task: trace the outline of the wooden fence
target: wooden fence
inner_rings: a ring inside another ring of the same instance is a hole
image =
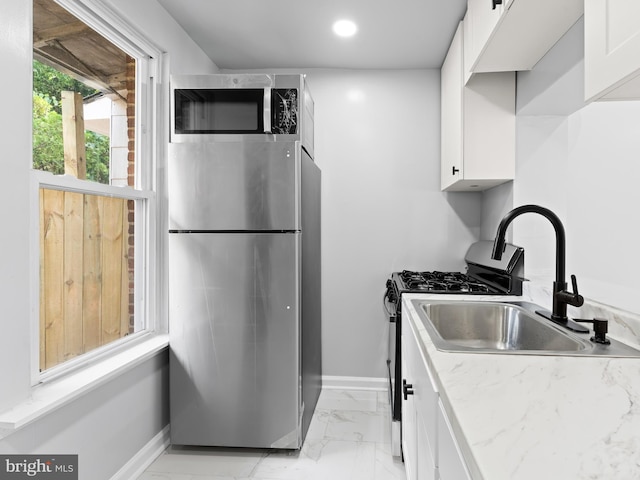
[[[40,189],[40,369],[44,370],[117,339],[130,333],[130,287],[134,283],[128,268],[130,220],[128,216],[130,200],[47,189]]]

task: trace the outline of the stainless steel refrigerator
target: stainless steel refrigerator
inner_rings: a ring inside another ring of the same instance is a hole
[[[187,445],[297,449],[301,447],[321,389],[320,304],[320,170],[298,141],[247,141],[241,142],[170,143],[168,160],[169,212],[170,414],[172,444]]]

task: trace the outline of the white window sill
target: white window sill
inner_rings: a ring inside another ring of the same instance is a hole
[[[4,438],[19,429],[60,407],[65,405],[151,358],[155,354],[168,346],[168,335],[156,335],[151,338],[95,364],[89,366],[71,374],[49,382],[34,387],[30,396],[22,402],[11,409],[0,413],[0,438]]]

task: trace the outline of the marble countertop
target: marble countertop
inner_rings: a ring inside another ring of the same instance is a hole
[[[419,334],[428,364],[474,480],[607,479],[628,480],[640,478],[640,358],[607,358],[461,353],[442,352],[436,349],[411,303],[413,299],[494,301],[517,299],[513,297],[467,297],[459,296],[404,294],[403,319],[409,318]]]

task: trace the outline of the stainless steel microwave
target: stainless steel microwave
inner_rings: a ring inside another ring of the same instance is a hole
[[[171,142],[234,141],[256,141],[299,140],[313,158],[313,100],[309,92],[303,75],[241,74],[214,74],[210,75],[179,75],[171,77]]]

